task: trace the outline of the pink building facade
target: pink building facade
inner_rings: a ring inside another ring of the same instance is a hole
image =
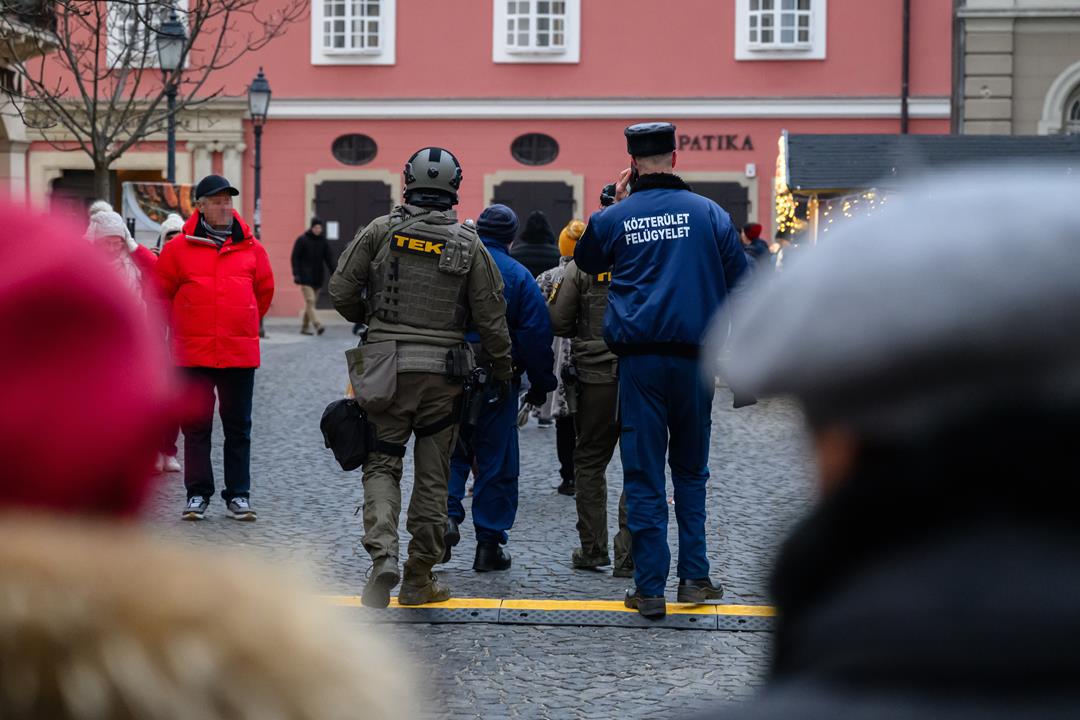
[[[266,49],[228,68],[222,122],[182,132],[177,180],[193,179],[212,170],[227,173],[242,189],[242,213],[254,212],[253,137],[241,96],[261,65],[272,87],[273,98],[263,136],[262,231],[281,288],[272,313],[292,315],[302,306],[300,294],[289,292],[291,245],[313,215],[324,219],[335,251],[343,248],[358,228],[400,199],[402,165],[412,152],[426,145],[444,146],[458,155],[464,170],[459,216],[475,218],[486,204],[503,201],[522,215],[543,209],[557,232],[570,217],[585,218],[597,205],[600,191],[627,163],[622,129],[629,123],[665,119],[678,125],[678,172],[700,191],[724,205],[737,221],[757,221],[773,228],[773,180],[780,133],[893,133],[900,129],[902,58],[902,0],[678,0],[663,6],[644,0],[312,0],[311,15]],[[912,0],[910,54],[910,132],[948,133],[950,121],[952,0]],[[28,194],[40,195],[57,176],[55,168],[42,175],[32,156],[46,149],[31,143],[28,153]],[[131,153],[130,166],[141,172],[164,166],[156,141]]]

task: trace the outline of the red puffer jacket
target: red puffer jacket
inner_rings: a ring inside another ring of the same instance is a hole
[[[219,249],[214,242],[196,235],[200,215],[197,211],[184,223],[183,234],[163,246],[156,268],[170,318],[172,350],[175,364],[182,367],[245,368],[260,365],[259,320],[268,310],[274,292],[274,279],[266,250],[253,236],[249,227],[234,210],[234,237]]]

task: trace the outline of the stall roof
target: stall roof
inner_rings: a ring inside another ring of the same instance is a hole
[[[991,161],[1051,163],[1080,170],[1080,135],[1026,136],[982,135],[920,135],[848,134],[791,134],[786,136],[787,148],[788,186],[794,190],[845,190],[896,185],[921,172],[959,165],[975,165]]]

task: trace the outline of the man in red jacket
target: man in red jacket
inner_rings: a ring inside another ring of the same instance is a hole
[[[224,434],[224,498],[228,518],[253,522],[257,516],[250,503],[250,436],[254,370],[260,365],[259,322],[268,309],[274,293],[274,281],[268,255],[231,204],[239,192],[223,177],[211,174],[200,181],[195,190],[196,212],[185,222],[181,235],[165,245],[156,266],[170,317],[173,359],[191,379],[201,411],[182,425],[185,440],[184,477],[188,500],[182,515],[185,520],[202,520],[215,489],[210,453],[214,405],[216,391]]]

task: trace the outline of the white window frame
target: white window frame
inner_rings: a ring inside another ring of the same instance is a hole
[[[564,31],[564,45],[560,47],[530,47],[526,48],[511,46],[507,43],[508,24],[511,20],[507,10],[509,1],[519,2],[522,0],[493,0],[493,62],[498,63],[578,63],[580,59],[581,17],[581,0],[565,0]],[[530,21],[529,32],[531,37],[535,37],[536,27],[536,9],[538,0],[527,0],[530,5]]]
[[[121,67],[120,61],[125,53],[125,49],[128,39],[126,28],[116,27],[119,19],[119,11],[125,8],[130,9],[134,7],[131,3],[116,3],[110,2],[106,12],[107,60],[109,67]],[[148,33],[147,40],[152,46],[146,56],[146,62],[141,66],[145,68],[160,68],[157,55],[156,36]],[[189,0],[173,0],[173,5],[176,9],[179,21],[186,25]],[[167,11],[167,6],[163,0],[147,0],[147,5],[158,9]],[[137,53],[133,53],[130,59],[134,60],[142,56],[141,50]],[[189,63],[190,57],[185,57],[185,66]],[[127,67],[136,67],[134,64]]]
[[[312,65],[393,65],[396,61],[396,10],[397,0],[379,0],[380,10],[378,34],[380,46],[376,49],[358,48],[340,49],[324,47],[324,33],[325,9],[324,0],[312,0],[310,17],[311,61]]]
[[[768,44],[757,42],[750,41],[751,17],[750,0],[736,0],[735,35],[735,60],[823,60],[826,56],[827,20],[827,0],[811,0],[809,23],[810,43],[798,43],[796,38],[795,44],[783,44],[778,41],[780,26],[774,27],[775,41]],[[775,7],[779,9],[783,0],[773,0]]]

